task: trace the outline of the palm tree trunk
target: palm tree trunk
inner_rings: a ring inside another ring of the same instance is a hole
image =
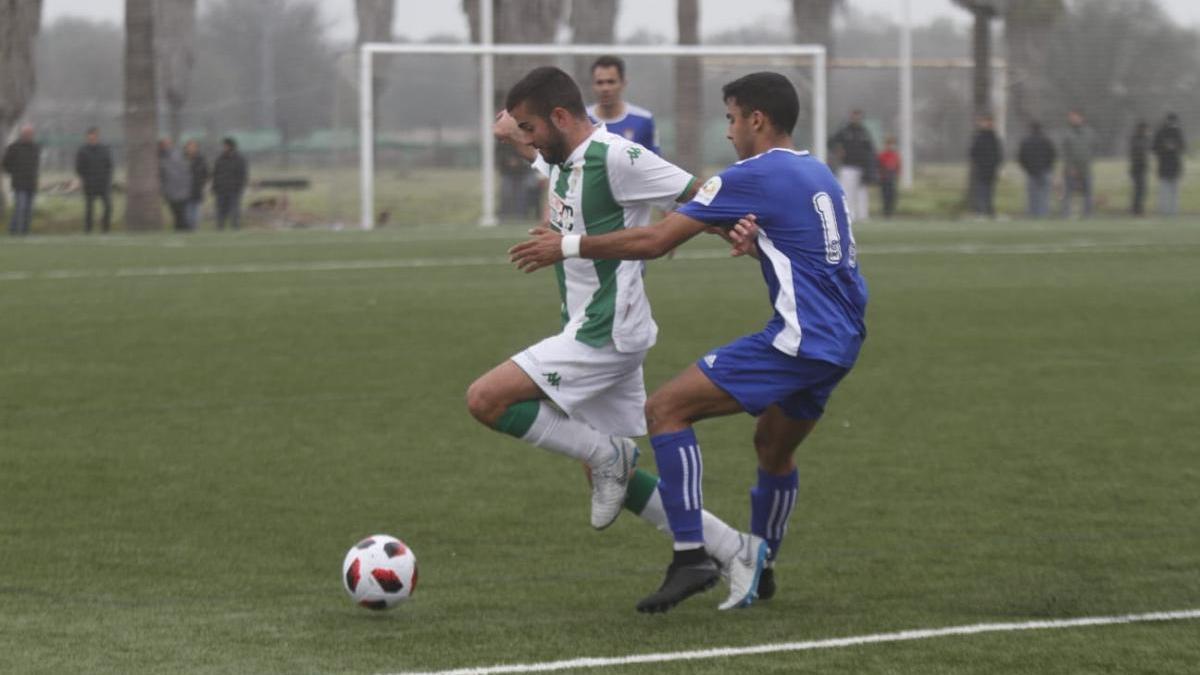
[[[793,37],[797,44],[819,44],[825,46],[828,54],[832,57],[833,49],[833,12],[840,0],[792,0]]]
[[[355,0],[357,24],[358,28],[356,44],[361,45],[368,42],[393,42],[392,26],[394,19],[395,0]],[[372,87],[372,99],[375,109],[378,110],[379,99],[386,85],[385,67],[373,68]]]
[[[615,23],[619,5],[618,0],[577,0],[571,4],[569,23],[572,33],[572,39],[575,44],[613,44],[615,40]],[[590,65],[598,55],[576,56],[574,60],[574,75],[581,88],[586,92],[591,81]]]
[[[694,175],[698,175],[702,168],[701,114],[702,110],[701,87],[701,65],[697,57],[678,57],[675,63],[675,109],[676,135],[674,153],[675,163]],[[679,45],[698,45],[699,41],[700,10],[698,0],[677,0],[677,14]]]
[[[831,83],[831,68],[834,43],[833,16],[841,0],[791,0],[792,11],[793,41],[798,44],[819,44],[826,48],[826,81]],[[812,122],[810,111],[802,106],[796,128],[807,128]],[[798,82],[809,80],[811,70],[806,67],[796,69],[790,74]]]
[[[1010,4],[1004,17],[1006,53],[1010,91],[1010,107],[1014,120],[1023,128],[1033,121],[1045,121],[1050,110],[1049,105],[1055,98],[1053,89],[1046,74],[1050,48],[1056,24],[1065,12],[1064,0],[1026,0],[1025,2]]]
[[[513,43],[543,44],[553,42],[561,16],[563,6],[559,0],[494,0],[493,39],[494,44]],[[526,56],[502,56],[495,59],[495,88],[493,105],[497,107],[503,103],[507,90],[530,70],[547,62],[545,58]],[[468,16],[471,40],[474,44],[480,42],[480,12],[479,0],[463,0],[463,8]]]
[[[156,0],[154,34],[156,49],[159,84],[167,110],[167,122],[171,138],[178,139],[181,133],[181,114],[188,97],[194,59],[195,25],[197,0]]]
[[[506,43],[544,44],[553,42],[562,15],[563,5],[559,0],[495,0],[493,22],[493,42],[497,44]],[[482,105],[491,105],[491,110],[502,109],[508,89],[521,79],[529,70],[546,64],[546,58],[526,56],[501,56],[495,58],[493,100]],[[463,7],[468,17],[472,42],[481,42],[481,10],[479,0],[463,0]],[[515,215],[521,211],[523,203],[520,195],[510,190],[501,189],[499,193],[500,199],[499,210],[501,214]],[[500,171],[510,177],[528,174],[528,167],[519,163],[515,165],[502,161],[499,165]],[[506,150],[497,143],[497,157],[503,157]]]
[[[124,112],[127,171],[125,224],[127,229],[137,231],[158,230],[162,225],[157,167],[157,126],[154,27],[154,0],[125,0],[125,29],[126,39],[124,63],[125,114]]]
[[[20,119],[35,91],[36,83],[34,48],[41,21],[42,0],[0,0],[0,154],[7,143],[9,134],[14,124]],[[0,189],[0,215],[5,211],[4,191]]]

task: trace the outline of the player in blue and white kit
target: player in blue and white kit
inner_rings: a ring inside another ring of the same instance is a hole
[[[653,114],[648,110],[623,100],[623,93],[626,86],[625,63],[620,57],[606,55],[598,58],[591,66],[592,88],[597,102],[587,108],[588,116],[596,123],[603,123],[609,132],[639,144],[661,156]]]
[[[754,443],[758,459],[758,482],[751,490],[751,531],[765,540],[759,555],[763,596],[775,592],[767,560],[777,554],[798,494],[798,476],[793,453],[821,417],[831,392],[854,365],[865,336],[866,285],[858,269],[854,239],[842,189],[826,165],[807,153],[794,150],[791,135],[800,108],[794,87],[777,73],[754,73],[726,85],[723,90],[729,124],[728,136],[741,160],[704,184],[691,201],[651,226],[584,238],[541,230],[509,252],[519,267],[529,272],[565,258],[638,259],[656,258],[708,228],[725,228],[740,252],[758,256],[774,313],[763,330],[712,350],[652,395],[645,409],[661,480],[659,490],[674,538],[674,559],[659,590],[637,603],[639,612],[661,612],[715,584],[719,573],[706,554],[700,518],[703,509],[701,452],[692,425],[701,419],[745,412],[757,417]]]

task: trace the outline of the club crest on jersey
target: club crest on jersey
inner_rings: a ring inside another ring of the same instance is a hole
[[[551,229],[557,232],[569,232],[573,231],[574,219],[574,211],[573,206],[565,202],[557,195],[552,193],[549,198],[548,203],[549,217],[549,225]]]
[[[717,196],[722,186],[722,179],[718,176],[714,176],[705,182],[695,195],[694,200],[695,201],[706,206],[711,205],[712,200]]]
[[[640,157],[642,153],[642,149],[639,147],[629,147],[626,152],[630,159],[631,167],[636,160]]]

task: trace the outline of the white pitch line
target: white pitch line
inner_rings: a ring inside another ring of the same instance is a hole
[[[0,281],[14,281],[40,279],[105,278],[122,278],[271,273],[290,272],[318,272],[443,267],[480,266],[510,264],[506,258],[491,256],[487,257],[463,257],[301,262],[248,264],[167,266],[138,268],[120,268],[109,270],[61,270],[0,272]]]
[[[393,675],[493,675],[511,673],[547,672],[583,668],[598,668],[638,664],[710,659],[763,654],[838,648],[880,643],[911,641],[943,637],[1005,632],[1057,629],[1067,628],[1200,619],[1200,609],[1175,611],[1008,623],[977,624],[931,629],[921,629],[801,642],[782,643],[688,651],[630,655],[618,657],[589,657],[540,663],[503,665],[420,672],[405,671]]]
[[[444,257],[272,263],[256,263],[213,265],[190,265],[105,269],[16,270],[0,272],[0,282],[15,281],[99,278],[128,278],[305,272],[324,272],[450,267],[512,265],[504,256],[477,256],[473,257]],[[1117,242],[1104,244],[1083,240],[1055,244],[994,244],[884,245],[868,249],[864,257],[923,254],[998,255],[1094,253],[1118,252],[1161,245],[1142,242]],[[708,260],[730,258],[727,250],[680,252],[675,260]],[[1174,248],[1187,247],[1191,244],[1173,244]]]

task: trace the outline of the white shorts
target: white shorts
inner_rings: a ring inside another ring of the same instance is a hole
[[[632,437],[646,434],[644,411],[646,396],[642,365],[646,352],[619,353],[611,344],[597,348],[579,342],[572,336],[560,334],[545,339],[511,358],[542,390],[550,399],[570,417],[583,422],[604,433]]]

